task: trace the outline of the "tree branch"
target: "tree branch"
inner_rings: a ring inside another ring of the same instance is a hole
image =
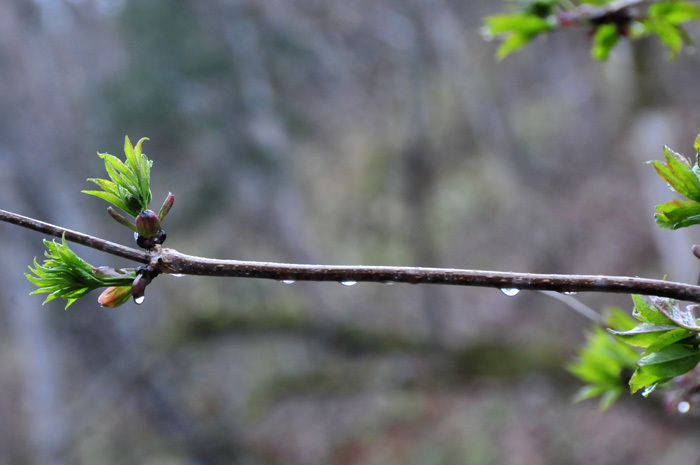
[[[570,275],[519,273],[460,269],[386,266],[332,266],[210,259],[183,254],[175,250],[158,246],[149,252],[140,251],[92,236],[5,211],[0,209],[0,220],[57,237],[65,236],[67,240],[141,263],[149,263],[163,273],[192,275],[268,279],[283,281],[319,281],[338,282],[349,285],[359,282],[434,284],[483,287],[506,289],[554,291],[564,293],[593,292],[652,295],[696,302],[700,302],[700,286],[660,280],[630,277],[595,275]]]
[[[48,223],[13,213],[0,209],[0,221],[9,223],[60,238],[65,235],[66,240],[76,243],[114,255],[146,264],[150,262],[150,253],[131,248],[109,241],[61,227]]]
[[[288,264],[264,262],[210,259],[183,254],[171,249],[164,248],[154,252],[153,258],[160,263],[160,272],[191,275],[271,279],[282,281],[326,281],[350,284],[363,282],[426,284],[439,284],[525,290],[545,290],[561,292],[597,292],[651,295],[700,302],[700,286],[650,279],[617,276],[537,274],[458,269],[385,266],[337,266]]]

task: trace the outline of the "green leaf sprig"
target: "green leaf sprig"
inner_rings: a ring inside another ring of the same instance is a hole
[[[136,275],[135,270],[115,270],[111,268],[95,268],[77,255],[68,245],[63,237],[61,242],[43,240],[46,247],[44,263],[40,264],[34,258],[34,267],[28,266],[31,273],[25,273],[26,278],[39,288],[30,294],[49,293],[44,304],[58,298],[63,298],[67,300],[66,309],[78,299],[96,289],[104,287],[131,287]]]
[[[586,383],[575,395],[575,400],[580,401],[599,396],[601,397],[599,405],[602,411],[607,409],[620,395],[628,390],[628,380],[636,368],[635,363],[639,356],[636,350],[616,339],[597,326],[592,333],[588,334],[586,343],[579,352],[577,361],[567,366],[567,370]],[[608,318],[608,324],[620,329],[628,329],[634,326],[634,321],[620,309],[614,309]]]
[[[621,36],[635,40],[655,35],[670,51],[669,59],[675,58],[685,44],[692,44],[692,40],[683,28],[682,24],[700,19],[700,7],[690,0],[674,0],[653,2],[646,9],[642,8],[641,2],[632,2],[624,0],[585,0],[575,3],[569,0],[521,0],[510,2],[512,13],[489,16],[484,19],[483,35],[487,38],[498,36],[505,38],[496,53],[499,60],[525,45],[539,35],[566,27],[583,26],[590,29],[593,40],[591,55],[598,60],[606,60]]]
[[[667,182],[669,188],[687,198],[689,200],[680,200],[676,199],[656,206],[657,212],[655,218],[657,225],[663,229],[669,229],[673,230],[693,225],[700,224],[700,168],[697,162],[698,152],[700,148],[700,134],[693,145],[696,151],[696,160],[693,165],[688,158],[664,146],[665,159],[666,163],[655,161],[650,162],[663,180]]]
[[[103,190],[85,190],[81,192],[103,199],[134,217],[138,216],[140,212],[147,210],[152,197],[150,186],[150,169],[153,163],[142,152],[142,143],[149,138],[141,138],[134,147],[126,135],[124,149],[126,157],[125,163],[109,153],[97,153],[105,161],[105,167],[110,179],[91,178],[87,180],[98,185]]]
[[[691,370],[700,362],[700,326],[694,312],[698,305],[690,305],[683,308],[673,299],[648,296],[633,295],[634,307],[633,316],[640,322],[631,329],[621,331],[609,329],[610,333],[620,340],[630,345],[644,349],[636,363],[636,368],[630,380],[630,389],[632,393],[644,388],[644,395],[651,393],[657,386]]]

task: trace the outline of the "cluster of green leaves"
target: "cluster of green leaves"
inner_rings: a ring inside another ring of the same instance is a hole
[[[621,378],[614,375],[625,368],[632,368],[629,384],[632,393],[642,390],[647,395],[660,385],[695,368],[700,362],[700,321],[695,315],[698,305],[681,306],[678,302],[672,299],[649,296],[632,295],[634,306],[633,315],[636,320],[617,317],[614,322],[608,321],[609,331],[619,342],[612,341],[608,335],[598,330],[589,338],[586,345],[580,352],[580,361],[569,368],[571,372],[588,384],[579,392],[578,399],[602,395],[601,406],[606,407],[619,395]],[[664,146],[665,161],[649,161],[663,180],[667,182],[670,189],[684,196],[689,200],[673,200],[657,206],[655,218],[658,226],[664,229],[675,229],[700,224],[700,169],[697,160],[700,149],[700,135],[695,139],[696,160],[694,164],[684,156]],[[620,347],[621,342],[637,348],[640,352],[624,350]]]
[[[675,0],[654,2],[643,8],[642,1],[618,0],[583,0],[576,3],[570,0],[510,0],[510,13],[485,17],[483,32],[487,37],[502,36],[504,40],[497,52],[497,57],[501,59],[528,43],[538,35],[565,27],[574,26],[585,26],[592,30],[593,42],[591,54],[596,59],[605,61],[621,36],[633,39],[639,39],[653,35],[658,36],[661,42],[669,48],[671,58],[675,57],[682,48],[684,43],[693,43],[681,25],[700,18],[700,9],[693,1]]]
[[[566,367],[569,371],[587,384],[582,387],[575,396],[575,400],[579,401],[594,397],[601,396],[600,405],[601,409],[606,409],[622,394],[628,390],[629,379],[636,368],[635,364],[639,356],[636,350],[616,339],[600,327],[595,327],[592,333],[588,334],[585,346],[580,350],[577,361]],[[635,325],[634,320],[621,309],[613,309],[607,320],[607,324],[620,330],[631,330]]]
[[[700,361],[700,326],[694,312],[698,305],[690,305],[683,308],[673,299],[645,296],[633,295],[634,305],[633,316],[640,322],[631,329],[621,331],[609,329],[616,338],[630,345],[644,349],[636,363],[636,368],[629,382],[631,393],[643,389],[646,396],[659,385],[693,369]]]
[[[49,293],[44,304],[57,298],[63,298],[67,300],[66,309],[79,298],[98,288],[116,286],[130,286],[137,275],[134,270],[97,269],[78,256],[68,245],[63,237],[61,242],[43,240],[47,249],[45,253],[46,260],[41,265],[34,258],[34,267],[28,267],[33,274],[25,273],[26,278],[39,288],[31,294]]]
[[[694,164],[686,157],[664,146],[664,150],[666,163],[655,161],[650,162],[654,167],[661,178],[667,182],[670,188],[689,200],[680,200],[676,199],[657,206],[655,218],[657,225],[664,229],[676,229],[693,225],[700,224],[700,168],[697,162],[700,145],[700,134],[693,145],[696,151],[696,160]]]
[[[126,135],[124,150],[126,157],[125,163],[109,153],[97,153],[105,161],[105,167],[110,180],[95,178],[87,179],[97,185],[103,190],[87,190],[81,192],[104,199],[134,217],[138,216],[140,212],[147,210],[152,197],[150,189],[150,169],[153,163],[142,152],[142,143],[149,138],[141,138],[134,147]]]

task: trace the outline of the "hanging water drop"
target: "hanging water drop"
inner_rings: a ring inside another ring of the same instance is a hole
[[[295,280],[294,280],[288,279],[290,280],[282,280],[281,282],[285,284],[294,284],[295,282]]]
[[[690,408],[691,407],[689,402],[685,401],[682,401],[678,403],[677,408],[678,412],[682,414],[689,412]]]
[[[520,289],[514,288],[503,288],[499,290],[506,296],[512,296],[510,297],[517,295],[520,291]]]
[[[566,291],[561,294],[565,295],[570,296],[578,294],[578,292],[574,291]]]
[[[135,298],[134,299],[135,304],[140,305],[145,301],[145,296],[143,295]]]
[[[172,273],[171,276],[176,277],[184,277],[185,275],[186,274],[178,273]]]
[[[346,281],[342,281],[341,284],[345,286],[353,286],[358,283],[357,282],[357,281],[348,280]]]

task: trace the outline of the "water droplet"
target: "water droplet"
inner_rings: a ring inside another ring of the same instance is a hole
[[[295,282],[295,280],[291,280],[292,279],[288,280],[282,280],[281,282],[285,284],[294,284]]]
[[[517,295],[520,291],[520,289],[514,288],[504,288],[500,289],[500,291],[507,296],[512,296],[510,297]]]
[[[682,401],[678,403],[677,408],[678,412],[682,414],[689,412],[690,408],[690,403],[686,401]]]
[[[171,274],[171,276],[176,277],[183,277],[186,275],[184,274],[178,273],[175,273]]]
[[[574,291],[567,291],[562,293],[564,295],[569,295],[569,296],[578,294],[578,292]]]
[[[135,304],[140,305],[145,301],[145,296],[141,295],[143,296],[136,297],[134,300]]]
[[[353,286],[358,283],[356,282],[358,281],[347,280],[349,281],[342,281],[341,284],[345,286]]]
[[[650,395],[656,388],[658,384],[659,383],[655,383],[651,385],[646,387],[642,392],[642,396],[646,397]]]

